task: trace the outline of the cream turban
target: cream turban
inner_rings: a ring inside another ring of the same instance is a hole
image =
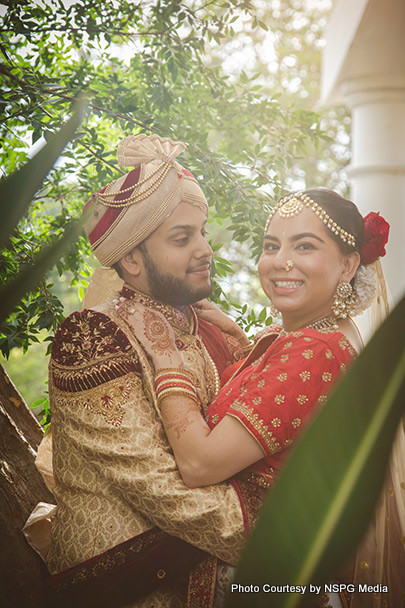
[[[84,207],[91,214],[86,222],[85,227],[93,252],[103,266],[111,266],[152,233],[174,210],[180,202],[187,202],[198,206],[206,213],[208,209],[207,202],[202,191],[193,175],[174,160],[182,152],[186,145],[168,138],[161,138],[155,134],[149,136],[142,134],[124,138],[119,144],[117,153],[119,166],[132,166],[137,168],[114,181],[94,195]]]

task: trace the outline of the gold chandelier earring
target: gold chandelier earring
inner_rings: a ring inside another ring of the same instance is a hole
[[[351,313],[353,306],[352,297],[353,289],[350,283],[345,281],[341,281],[337,286],[337,287],[334,299],[334,303],[332,306],[332,310],[336,318],[344,318],[348,317]]]
[[[270,302],[269,305],[270,313],[273,318],[278,316],[279,315],[279,311],[275,306],[271,300],[268,301]]]

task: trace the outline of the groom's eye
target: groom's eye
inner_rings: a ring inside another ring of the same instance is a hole
[[[174,242],[175,243],[179,245],[185,244],[188,242],[189,238],[189,236],[179,236],[173,240]]]

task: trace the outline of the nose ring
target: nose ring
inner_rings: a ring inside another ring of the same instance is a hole
[[[288,273],[294,266],[294,262],[292,260],[287,260],[286,262],[285,269]]]

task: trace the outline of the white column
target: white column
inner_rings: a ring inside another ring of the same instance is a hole
[[[391,73],[388,78],[358,78],[342,83],[342,91],[348,106],[352,112],[352,161],[349,172],[352,182],[351,197],[364,215],[371,211],[379,211],[391,225],[387,254],[383,260],[384,271],[395,302],[405,293],[405,75],[393,78]]]

